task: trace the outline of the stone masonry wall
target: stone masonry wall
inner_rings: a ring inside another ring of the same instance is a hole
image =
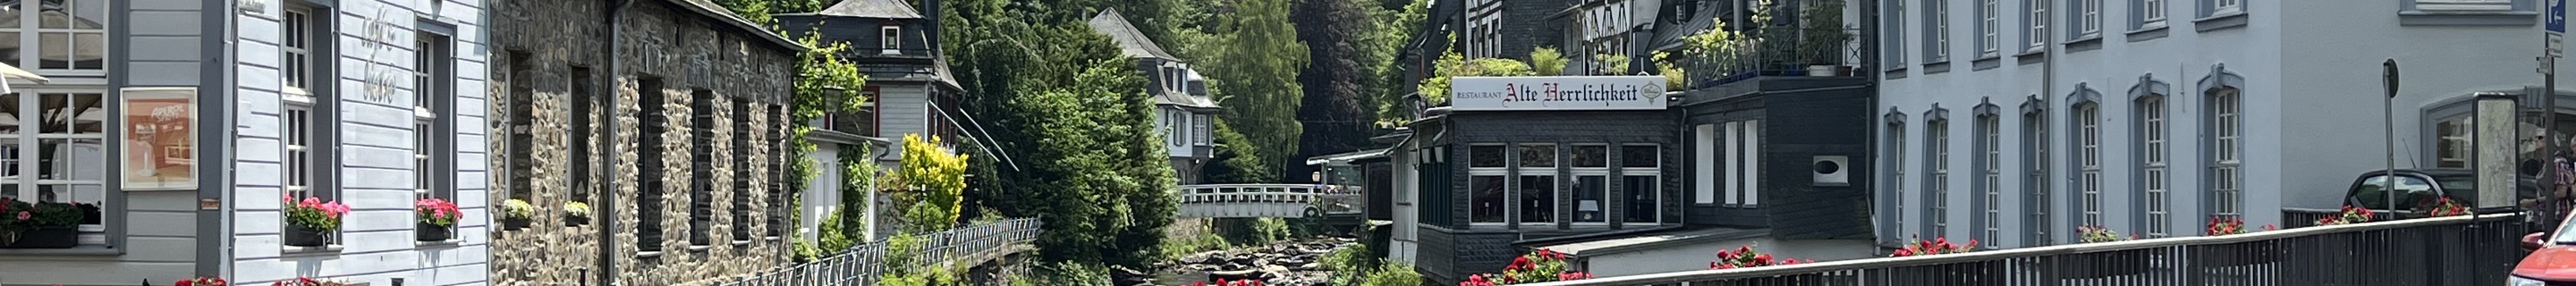
[[[744,30],[666,1],[638,1],[622,13],[616,71],[606,61],[606,46],[597,36],[609,32],[605,23],[609,1],[511,1],[494,10],[496,53],[528,56],[526,60],[500,60],[493,72],[505,75],[514,63],[527,63],[530,76],[493,88],[505,97],[522,96],[507,87],[526,83],[536,109],[533,147],[509,152],[531,152],[535,159],[511,168],[513,176],[534,176],[526,190],[533,192],[532,203],[540,207],[534,226],[497,235],[493,264],[495,285],[570,285],[596,281],[598,243],[617,242],[617,281],[625,285],[684,285],[745,276],[787,264],[789,241],[765,236],[769,216],[789,213],[768,211],[769,196],[795,194],[771,189],[767,156],[785,156],[763,138],[752,139],[753,146],[732,146],[734,134],[765,134],[777,126],[766,117],[769,104],[782,104],[792,88],[794,54]],[[570,154],[572,144],[597,144],[601,142],[575,142],[569,135],[572,100],[598,100],[614,91],[616,105],[596,111],[614,114],[614,122],[601,122],[617,143],[602,155],[582,156]],[[597,184],[609,184],[608,201],[591,203],[600,211],[615,203],[615,212],[601,215],[616,222],[616,234],[600,238],[598,224],[565,226],[558,206],[570,199],[569,176],[595,176]],[[690,192],[700,180],[693,165],[711,165],[704,182],[711,183],[709,245],[690,245]],[[661,196],[661,222],[662,234],[661,241],[637,241],[639,197]],[[713,92],[714,131],[701,139],[693,124],[695,91]],[[638,114],[644,103],[661,105],[669,118],[666,132],[639,135]],[[573,95],[572,68],[587,68],[594,77],[608,76],[615,82],[585,95]],[[642,164],[662,165],[666,190],[639,190],[635,184]],[[640,136],[662,136],[661,162],[637,162]],[[583,159],[609,160],[617,165],[610,174],[568,174]],[[713,161],[696,162],[694,144],[713,144]],[[753,214],[749,221],[736,221],[736,195],[750,196],[741,211]],[[731,106],[742,99],[752,101],[752,114],[736,114]],[[662,253],[636,253],[638,243],[660,243]],[[751,160],[749,177],[736,178],[737,160]],[[661,90],[639,91],[645,78],[659,79]],[[661,92],[663,101],[639,102],[641,92]],[[753,158],[734,158],[733,148],[750,148]],[[751,237],[732,237],[733,228],[750,228]],[[735,130],[737,120],[748,120],[752,130]],[[496,103],[495,114],[509,114]]]

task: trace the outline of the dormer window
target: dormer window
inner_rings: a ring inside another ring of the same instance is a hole
[[[901,37],[902,29],[901,25],[889,23],[881,26],[881,53],[889,55],[901,54]]]

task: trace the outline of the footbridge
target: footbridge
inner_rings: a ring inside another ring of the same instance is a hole
[[[1363,210],[1361,191],[1358,187],[1314,184],[1204,184],[1180,186],[1176,191],[1180,202],[1180,208],[1176,214],[1176,218],[1282,218],[1319,217],[1337,215],[1355,215]]]

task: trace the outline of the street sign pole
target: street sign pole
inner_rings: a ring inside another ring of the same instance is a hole
[[[2555,225],[2563,207],[2559,203],[2562,199],[2560,195],[2556,168],[2559,168],[2552,153],[2556,152],[2555,145],[2556,122],[2555,59],[2561,56],[2562,52],[2563,35],[2566,29],[2566,0],[2546,0],[2546,7],[2544,43],[2545,54],[2539,58],[2539,71],[2543,76],[2543,88],[2541,92],[2543,129],[2537,143],[2541,151],[2536,155],[2545,166],[2542,171],[2543,201],[2539,203],[2546,211],[2546,217],[2539,220]]]

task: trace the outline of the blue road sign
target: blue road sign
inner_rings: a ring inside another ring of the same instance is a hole
[[[2548,15],[2545,18],[2545,26],[2547,31],[2554,33],[2564,33],[2566,29],[2566,21],[2565,16],[2566,4],[2566,0],[2547,0],[2547,11]]]

